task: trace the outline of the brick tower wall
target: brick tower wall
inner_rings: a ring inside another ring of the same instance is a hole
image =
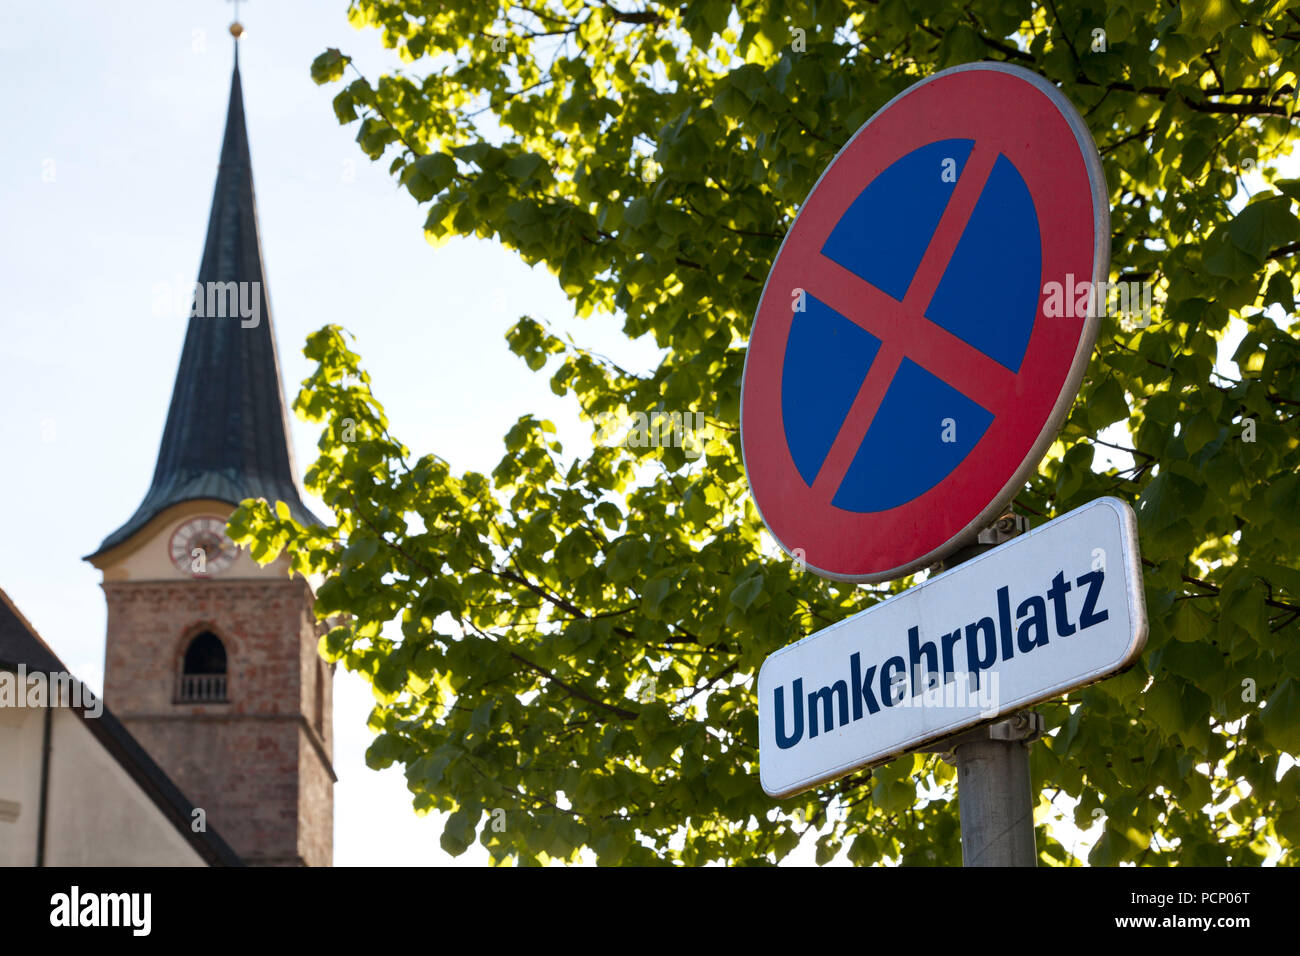
[[[318,629],[311,613],[312,592],[302,579],[264,580],[108,581],[103,584],[108,604],[105,701],[195,806],[206,810],[207,820],[248,863],[258,865],[331,865],[333,820],[332,721],[332,669],[317,658]],[[227,653],[227,703],[177,703],[184,652],[193,636],[207,629],[221,638]]]

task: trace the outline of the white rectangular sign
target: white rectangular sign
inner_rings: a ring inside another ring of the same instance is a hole
[[[1134,512],[1125,502],[1105,496],[770,655],[759,672],[760,779],[766,794],[781,798],[861,768],[881,764],[902,753],[1120,672],[1134,662],[1146,644],[1147,626]]]

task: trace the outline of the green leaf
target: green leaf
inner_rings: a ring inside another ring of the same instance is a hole
[[[476,827],[474,822],[480,813],[476,812],[472,815],[466,810],[457,810],[448,816],[440,841],[441,848],[452,856],[458,856],[463,853],[474,840]]]
[[[1225,665],[1224,657],[1205,638],[1192,643],[1181,638],[1165,647],[1161,662],[1165,668],[1191,681],[1202,685],[1221,673]],[[1205,628],[1204,635],[1208,635],[1209,627],[1209,618],[1204,618],[1195,623]],[[1183,606],[1192,602],[1180,602]]]
[[[617,506],[611,502],[599,502],[593,509],[593,513],[609,530],[617,530],[622,526],[623,517]]]
[[[375,537],[368,535],[358,535],[349,541],[348,545],[344,552],[345,559],[350,563],[363,563],[370,560],[378,553],[380,542]]]
[[[628,205],[623,215],[623,221],[633,228],[638,228],[646,223],[649,218],[649,203],[645,197],[638,197]]]
[[[320,85],[340,79],[349,60],[337,48],[330,48],[315,58],[311,65],[311,76],[314,82]]]
[[[1292,679],[1286,677],[1269,695],[1267,701],[1257,718],[1264,739],[1281,751],[1292,754],[1300,753],[1300,690]]]
[[[1093,392],[1087,405],[1089,419],[1094,429],[1100,429],[1115,422],[1128,419],[1129,407],[1126,400],[1123,388],[1115,377],[1107,379]]]
[[[341,125],[355,121],[357,117],[355,102],[352,93],[348,88],[336,95],[332,103],[336,117]]]
[[[1167,679],[1153,684],[1141,697],[1149,728],[1157,730],[1165,737],[1174,737],[1186,731],[1188,726],[1185,716],[1180,694],[1179,684],[1172,679]]]
[[[1242,16],[1233,0],[1181,0],[1182,21],[1180,27],[1182,32],[1196,35],[1208,39],[1215,37],[1228,27],[1240,21]]]
[[[633,539],[624,539],[615,546],[605,566],[606,573],[610,581],[616,583],[623,583],[631,580],[633,576],[641,572],[646,548],[644,542]]]
[[[542,157],[535,153],[522,153],[511,158],[505,164],[505,170],[513,178],[523,180],[531,179],[537,171],[545,165]]]
[[[1300,540],[1300,474],[1291,473],[1280,477],[1270,484],[1265,499],[1270,513],[1277,525],[1278,530],[1284,534],[1289,541]]]
[[[423,156],[417,159],[412,165],[428,183],[433,193],[440,192],[450,183],[457,173],[456,163],[452,157],[441,153],[436,153]]]
[[[1179,642],[1199,642],[1205,640],[1210,633],[1211,619],[1198,605],[1197,601],[1190,599],[1177,602],[1171,621],[1170,633]]]
[[[731,604],[743,611],[748,610],[754,603],[762,592],[764,583],[762,575],[754,575],[741,582],[731,592],[729,599]]]
[[[1205,489],[1192,480],[1171,471],[1162,471],[1144,490],[1139,500],[1137,511],[1140,527],[1145,531],[1156,533],[1166,529],[1176,522],[1184,519],[1198,508],[1205,495]]]
[[[1230,223],[1228,230],[1232,243],[1260,263],[1275,249],[1300,239],[1300,220],[1292,213],[1290,200],[1282,196],[1253,202],[1245,207]]]
[[[645,614],[653,619],[659,618],[661,606],[671,590],[671,580],[666,577],[657,577],[647,583],[643,593],[642,609]]]

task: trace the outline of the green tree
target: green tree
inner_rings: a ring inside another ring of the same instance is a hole
[[[1278,844],[1287,863],[1300,836],[1300,769],[1280,774],[1300,748],[1300,572],[1300,461],[1295,430],[1300,384],[1294,308],[1300,181],[1281,179],[1273,167],[1294,145],[1300,5],[1294,0],[1156,2],[883,0],[863,4],[705,0],[673,6],[617,0],[528,0],[503,4],[353,0],[347,15],[356,28],[377,28],[402,62],[377,80],[362,76],[333,48],[311,65],[316,82],[336,85],[335,114],[427,211],[427,237],[493,236],[529,263],[545,262],[582,316],[619,317],[628,337],[650,336],[668,355],[649,375],[629,372],[523,318],[508,334],[509,347],[592,420],[620,410],[703,411],[712,432],[701,458],[675,447],[597,447],[589,457],[565,457],[548,422],[520,417],[492,474],[455,474],[433,453],[415,457],[394,435],[343,330],[330,326],[310,336],[306,354],[318,364],[294,407],[325,430],[306,484],[335,511],[336,526],[304,528],[264,502],[244,503],[231,529],[262,561],[287,548],[298,571],[323,573],[317,613],[351,615],[322,640],[322,653],[373,682],[371,766],[404,765],[416,810],[449,810],[442,846],[457,854],[477,837],[498,861],[570,860],[584,846],[602,863],[778,861],[812,828],[819,859],[955,864],[960,858],[953,769],[931,757],[907,757],[776,804],[759,789],[754,675],[768,653],[910,584],[872,589],[819,581],[767,545],[744,480],[736,425],[744,347],[763,281],[796,209],[836,151],[889,98],[938,69],[979,59],[1018,63],[1053,80],[1085,116],[1103,156],[1113,212],[1112,279],[1154,281],[1158,299],[1149,328],[1105,319],[1087,379],[1059,440],[1015,502],[1037,522],[1108,493],[1137,505],[1152,635],[1142,662],[1126,674],[1041,707],[1052,736],[1033,747],[1033,771],[1043,813],[1058,792],[1077,798],[1077,822],[1107,821],[1091,863],[1257,864]],[[1104,468],[1096,460],[1099,430],[1119,422],[1131,437],[1132,468]],[[1043,863],[1079,863],[1041,822],[1038,835]],[[1215,360],[1224,336],[1244,326],[1234,379]],[[1267,183],[1248,197],[1242,175],[1253,170]],[[505,830],[489,826],[493,807],[506,810]]]

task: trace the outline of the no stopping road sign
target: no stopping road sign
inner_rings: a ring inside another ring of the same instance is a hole
[[[872,117],[833,160],[810,194],[786,236],[764,287],[745,362],[741,419],[745,466],[756,503],[769,529],[786,552],[800,551],[810,570],[848,582],[888,580],[921,569],[967,543],[996,517],[1035,468],[1061,426],[1087,367],[1100,318],[1087,307],[1062,317],[1044,315],[1047,284],[1104,283],[1109,265],[1108,197],[1096,147],[1080,115],[1055,87],[1036,74],[1004,64],[978,63],[945,70],[903,92]]]

